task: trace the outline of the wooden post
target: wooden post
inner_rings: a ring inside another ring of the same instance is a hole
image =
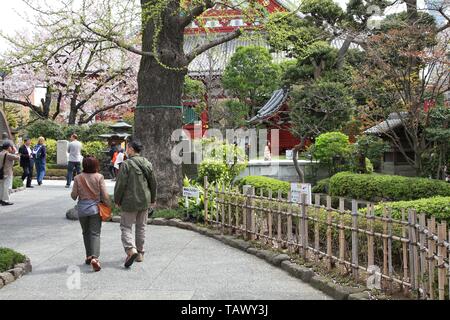
[[[420,246],[419,250],[420,256],[420,288],[422,288],[423,292],[423,298],[427,298],[427,291],[428,287],[426,283],[425,282],[425,273],[427,269],[425,251],[424,252],[425,244],[425,235],[424,231],[426,227],[426,217],[424,213],[419,214],[419,223],[420,227],[419,234],[419,240]]]
[[[368,259],[367,263],[368,267],[374,266],[375,265],[374,254],[374,234],[373,236],[374,228],[374,205],[370,204],[368,208],[367,221],[369,234],[368,235]]]
[[[271,245],[273,244],[273,217],[272,217],[273,193],[271,189],[269,189],[269,195],[268,193],[269,199],[269,203],[268,222],[268,233]]]
[[[414,255],[414,243],[415,233],[413,225],[414,225],[413,214],[412,209],[408,209],[408,223],[409,227],[408,228],[409,248],[409,252],[410,278],[411,287],[412,291],[417,289],[415,279],[415,271],[416,273],[415,265],[414,260],[415,262]]]
[[[308,239],[308,218],[306,200],[307,202],[306,195],[307,194],[301,194],[301,214],[302,222],[300,232],[301,241],[302,245],[302,250],[301,254],[305,260],[307,259],[309,242]]]
[[[260,215],[259,222],[260,222],[259,225],[260,229],[255,231],[258,231],[256,232],[264,236],[267,230],[264,230],[266,225],[267,225],[267,220],[266,213],[261,209],[264,209],[264,205],[263,200],[264,199],[263,188],[260,188],[260,200],[259,198],[260,203],[258,204],[260,204],[259,209],[260,207],[259,217]],[[260,238],[263,242],[265,245],[267,242],[267,238],[263,237],[261,238],[260,236]],[[264,220],[264,224],[263,222]]]
[[[281,248],[282,246],[282,220],[281,207],[282,193],[279,189],[278,194],[278,201],[277,212],[278,210],[277,217],[277,240],[278,248]]]
[[[288,212],[287,221],[287,234],[288,248],[289,252],[292,252],[293,251],[292,244],[291,244],[293,236],[292,233],[292,205],[291,203],[292,199],[292,195],[290,191],[288,193],[288,207],[287,214]]]
[[[358,224],[358,204],[356,200],[352,199],[352,254],[353,276],[356,282],[359,278],[359,269],[358,248],[358,230],[357,232]]]
[[[216,213],[215,211],[216,218],[216,227],[219,223],[219,212],[220,200],[221,200],[219,192],[218,186],[216,183],[215,187],[215,191],[216,205]]]
[[[417,221],[418,223],[417,215],[417,211],[413,210],[414,231],[414,253],[415,277],[416,289],[420,289],[420,260],[419,253],[418,240],[419,242],[418,234]]]
[[[246,205],[246,209],[243,214],[244,232],[245,241],[246,240],[250,240],[250,236],[249,229],[251,225],[250,220],[251,210],[250,205],[251,207],[251,200],[252,188],[248,188],[245,192]]]
[[[436,253],[436,242],[433,237],[436,233],[436,225],[435,218],[433,215],[430,220],[429,218],[428,221],[428,231],[430,232],[430,236],[428,239],[428,277],[429,281],[428,286],[429,296],[431,300],[435,300],[434,289],[434,274],[435,265],[436,265],[434,257]]]
[[[315,257],[316,262],[318,263],[319,259],[320,241],[320,221],[319,223],[320,217],[320,209],[321,211],[320,204],[320,194],[316,194],[315,197],[315,206],[316,220],[314,224],[314,241]]]
[[[235,195],[235,216],[235,224],[236,232],[234,233],[240,234],[240,221],[239,208],[239,204],[240,192],[239,188],[236,188]]]
[[[447,234],[447,227],[446,222],[443,222],[438,225],[438,280],[439,300],[444,300],[445,298],[446,271],[444,263],[447,255],[447,249],[444,245],[444,241],[446,240]]]
[[[225,217],[226,198],[225,191],[225,186],[223,183],[222,187],[221,196],[222,200],[221,213],[221,233],[224,234],[225,230],[225,222],[226,224]]]
[[[209,190],[208,178],[206,175],[204,178],[204,219],[206,226],[208,223],[208,213],[209,197],[208,188]]]
[[[254,208],[255,206],[255,188],[252,187],[251,190],[251,207],[252,205],[250,217],[251,235],[251,240],[256,240],[256,216],[255,218],[256,212]]]
[[[383,269],[382,273],[385,275],[389,274],[388,273],[388,240],[386,236],[388,232],[388,227],[386,219],[387,219],[387,210],[385,205],[383,205],[383,219],[384,217],[383,224],[383,240],[382,238],[383,244]],[[382,280],[383,286],[383,288],[386,288],[386,281]]]
[[[408,281],[408,247],[406,242],[402,242],[403,263],[403,281]],[[407,227],[404,225],[402,225],[402,238],[406,238]],[[403,207],[401,211],[402,213],[402,222],[408,221],[406,219],[405,209]],[[405,285],[403,288],[405,293],[408,288]]]
[[[389,222],[388,220],[388,267],[389,283],[388,288],[391,293],[393,289],[393,272],[392,249],[392,212],[391,208],[388,208],[387,210]]]
[[[326,203],[327,201],[326,207],[327,205],[327,246],[326,250],[327,254],[327,269],[330,270],[332,269],[332,227],[331,223],[332,223],[331,197],[327,195]]]
[[[345,204],[345,199],[343,198],[339,198],[339,218],[340,222],[339,227],[340,225],[339,232],[339,254],[340,264],[341,274],[345,274],[346,272],[346,267],[344,262],[345,260],[345,231],[344,226]]]

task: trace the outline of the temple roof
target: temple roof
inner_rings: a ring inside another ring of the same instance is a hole
[[[406,120],[408,116],[408,112],[401,112],[397,113],[391,113],[385,121],[383,121],[376,125],[364,131],[365,134],[384,134],[397,128],[401,126],[402,122]]]
[[[194,77],[199,76],[220,75],[224,72],[225,68],[233,55],[240,46],[246,47],[251,45],[264,47],[270,50],[270,47],[266,40],[261,36],[242,36],[238,38],[222,44],[207,51],[196,57],[189,66],[189,75]],[[225,36],[223,34],[201,35],[185,35],[184,48],[185,52],[190,52],[198,46],[210,41],[215,38]],[[281,52],[273,52],[272,55],[274,63],[279,63],[288,59],[285,53]]]
[[[279,89],[274,92],[272,96],[266,104],[258,111],[257,115],[248,121],[249,124],[254,123],[268,118],[278,112],[283,105],[286,101],[289,93],[288,90],[283,89]]]

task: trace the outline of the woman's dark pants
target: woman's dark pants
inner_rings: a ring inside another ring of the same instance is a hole
[[[102,222],[100,215],[96,214],[91,216],[84,217],[80,217],[79,220],[82,228],[83,234],[84,243],[86,251],[86,257],[94,256],[98,258],[100,254],[100,238]]]

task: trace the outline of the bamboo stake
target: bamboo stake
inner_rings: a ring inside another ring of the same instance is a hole
[[[255,204],[255,198],[254,200],[255,192],[255,188],[252,187],[251,189],[251,193],[250,204],[252,208],[251,207],[250,214],[250,220],[251,232],[252,232],[250,236],[251,240],[256,240],[256,222],[255,217],[256,213],[254,208]]]
[[[428,285],[429,295],[430,299],[433,300],[435,299],[434,290],[434,277],[435,261],[434,257],[436,253],[436,243],[433,237],[433,236],[431,236],[428,240],[428,272],[429,276],[428,277],[429,281]],[[429,218],[428,221],[428,228],[429,232],[433,235],[436,234],[436,225],[435,218],[433,215],[430,220]]]
[[[425,282],[425,273],[427,268],[426,263],[425,251],[423,250],[425,246],[425,235],[424,230],[426,227],[426,217],[424,213],[419,214],[419,223],[420,227],[419,234],[419,240],[420,246],[419,250],[420,258],[420,287],[422,288],[423,292],[423,297],[426,298],[427,296],[427,291],[428,287]]]
[[[388,274],[388,239],[384,236],[382,240],[383,242],[383,274],[386,275]],[[387,210],[385,205],[383,205],[383,219],[384,217],[383,226],[383,235],[387,235],[388,230],[387,221],[386,222],[387,216]],[[386,288],[386,284],[385,280],[381,280],[383,281],[383,287]]]
[[[340,221],[339,238],[339,253],[340,265],[341,273],[344,274],[346,273],[345,262],[344,264],[345,258],[345,233],[344,226],[345,204],[345,199],[343,198],[339,198],[339,213],[340,213],[339,217]]]
[[[402,241],[403,264],[403,281],[408,281],[408,252],[407,243]],[[407,227],[403,225],[402,228],[402,237],[406,239],[406,235]],[[402,221],[407,221],[405,220],[406,216],[405,210],[403,207],[401,211],[402,213]],[[406,285],[402,288],[407,291],[407,289]]]
[[[367,217],[368,225],[368,229],[369,233],[367,237],[368,237],[368,261],[367,263],[369,268],[375,265],[374,252],[374,238],[373,234],[374,230],[374,206],[372,203],[368,208],[368,213]]]
[[[204,178],[204,216],[205,224],[208,225],[208,219],[209,221],[208,214],[209,197],[208,188],[209,190],[208,178],[206,175]]]
[[[332,269],[332,222],[331,197],[327,195],[327,246],[326,250],[327,254],[327,269],[330,270]]]
[[[308,244],[308,228],[307,211],[306,198],[306,194],[301,194],[301,208],[302,222],[301,235],[302,251],[302,255],[305,260],[307,259],[309,242]]]
[[[273,197],[273,193],[271,189],[269,189],[269,204],[268,223],[268,230],[269,238],[272,245],[273,233],[273,220],[272,213]]]
[[[239,230],[240,226],[240,212],[239,199],[241,194],[239,188],[236,189],[235,206],[235,217],[236,229],[236,233],[238,233],[240,234]]]
[[[317,219],[314,223],[314,247],[316,251],[315,252],[315,259],[317,263],[319,260],[320,240],[320,233],[319,235],[320,229],[319,219],[320,215],[320,194],[316,194],[315,197],[315,207],[316,219]]]
[[[222,235],[224,234],[225,230],[225,206],[226,208],[225,199],[225,186],[226,185],[222,184],[222,190],[221,197],[222,201],[221,210],[221,231]]]
[[[414,229],[413,227],[414,233],[414,253],[415,277],[415,281],[417,289],[421,288],[420,287],[420,261],[418,243],[419,239],[418,234],[418,230],[416,226],[418,220],[417,217],[417,212],[413,209],[413,213]]]
[[[416,272],[414,260],[414,234],[415,234],[413,226],[413,214],[412,209],[408,209],[408,219],[409,225],[408,229],[409,249],[410,280],[412,290],[416,290],[415,273]]]
[[[216,213],[215,211],[216,219],[216,225],[220,224],[219,223],[219,208],[220,204],[219,202],[221,201],[216,201]],[[220,200],[219,189],[218,190],[218,186],[216,183],[215,188],[215,197],[219,200]]]
[[[292,204],[290,203],[292,200],[292,195],[290,191],[288,193],[288,205],[287,228],[287,238],[288,242],[291,242],[292,240]],[[293,249],[291,244],[288,244],[288,249],[290,253],[291,251],[292,253]]]
[[[278,202],[277,225],[277,238],[278,248],[281,248],[282,244],[282,216],[280,212],[281,212],[281,206],[282,194],[280,190],[278,192]]]
[[[391,208],[387,208],[388,216],[388,220],[389,218],[388,225],[388,266],[389,284],[388,288],[391,293],[393,289],[392,281],[393,277],[393,271],[392,250],[392,212]]]
[[[359,277],[359,269],[358,248],[358,230],[357,232],[358,224],[358,205],[357,201],[353,199],[352,202],[352,258],[353,270],[353,274],[355,281],[358,281]]]
[[[443,222],[438,225],[438,280],[439,300],[444,300],[445,298],[446,269],[444,263],[445,259],[447,255],[447,250],[444,244],[445,239],[446,241],[447,233],[447,227],[445,222]]]

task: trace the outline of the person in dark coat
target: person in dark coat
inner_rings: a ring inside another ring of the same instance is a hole
[[[27,180],[26,185],[27,188],[33,188],[31,185],[33,173],[33,169],[34,163],[31,146],[31,139],[29,138],[25,138],[24,140],[24,144],[19,148],[20,160],[20,166],[22,167],[23,171],[22,180]]]

